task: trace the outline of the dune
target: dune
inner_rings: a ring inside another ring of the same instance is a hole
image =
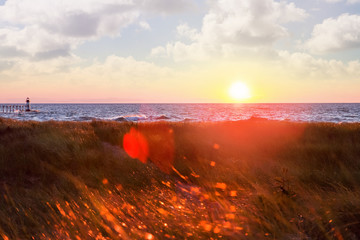
[[[360,234],[360,123],[303,123],[257,119],[234,122],[162,122],[142,123],[107,121],[75,122],[41,122],[0,119],[0,234],[3,239],[357,239]]]

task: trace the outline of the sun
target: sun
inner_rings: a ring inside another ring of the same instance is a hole
[[[239,82],[235,82],[230,86],[229,90],[229,94],[231,98],[238,101],[241,100],[245,100],[250,98],[251,97],[251,93],[250,90],[246,84],[242,82],[238,81]]]

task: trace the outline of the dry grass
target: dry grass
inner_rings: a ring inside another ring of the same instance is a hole
[[[252,121],[205,123],[173,123],[159,122],[155,123],[77,122],[22,122],[0,119],[0,236],[5,239],[316,239],[360,239],[360,124],[299,123],[268,121]],[[132,128],[145,137],[149,149],[147,164],[129,157],[123,149],[123,138]]]

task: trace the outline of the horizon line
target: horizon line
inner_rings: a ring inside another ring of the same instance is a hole
[[[31,102],[31,104],[360,104],[360,102]],[[2,102],[4,103],[0,103],[0,105],[9,104],[24,104],[26,103],[12,102]]]

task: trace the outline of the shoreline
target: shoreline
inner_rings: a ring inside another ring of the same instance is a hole
[[[159,119],[153,120],[126,120],[125,117],[118,117],[119,120],[115,119],[107,119],[84,117],[80,118],[90,118],[86,120],[57,120],[53,119],[47,120],[40,120],[24,119],[24,120],[13,118],[8,118],[0,116],[0,120],[9,120],[21,122],[30,122],[28,121],[40,123],[55,122],[66,122],[70,123],[73,122],[82,123],[101,122],[125,123],[149,124],[154,123],[166,123],[170,124],[185,123],[185,124],[190,123],[201,123],[205,124],[220,123],[228,122],[232,123],[243,122],[255,122],[253,121],[261,122],[265,121],[278,122],[283,122],[305,124],[340,124],[338,125],[345,124],[356,124],[360,123],[360,121],[338,121],[340,122],[332,121],[299,121],[288,119],[281,120],[275,119],[270,119],[259,117],[251,117],[247,119],[233,120],[221,120],[207,121],[188,119],[173,121],[161,117],[160,115]],[[133,117],[132,115],[128,117]]]

